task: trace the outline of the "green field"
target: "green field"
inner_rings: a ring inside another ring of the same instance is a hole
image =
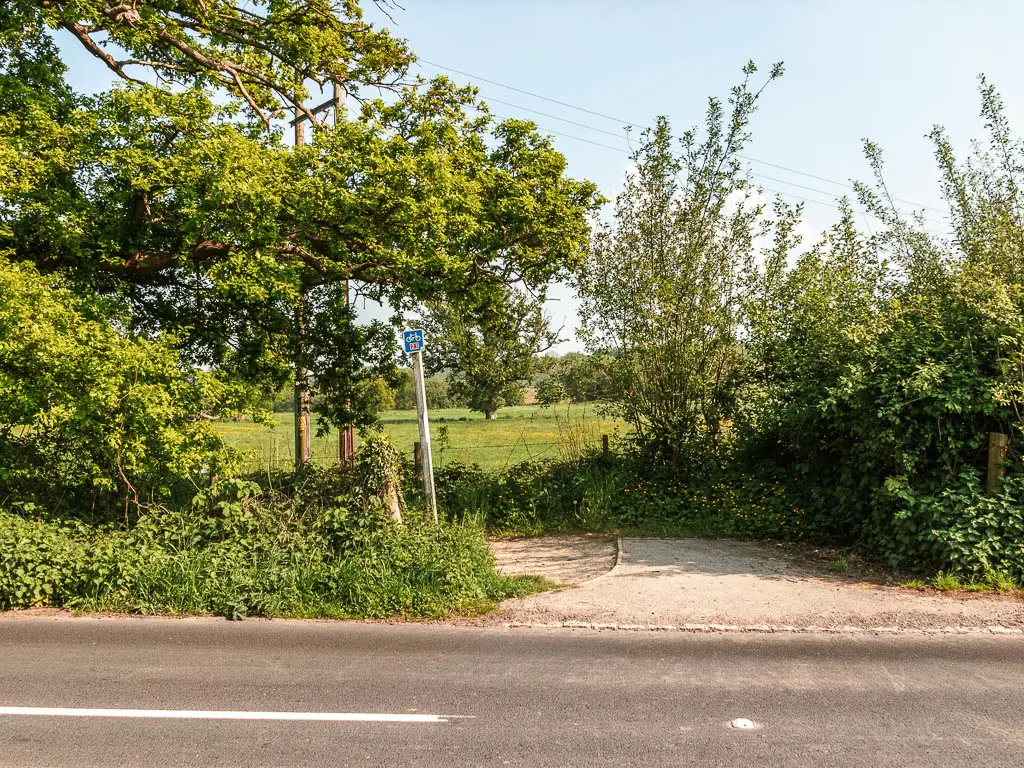
[[[624,422],[601,414],[596,404],[545,407],[535,406],[508,407],[500,410],[497,419],[489,421],[467,409],[442,409],[429,413],[435,465],[440,466],[453,461],[478,464],[487,469],[499,469],[530,460],[544,458],[563,458],[575,455],[583,448],[600,446],[602,433],[614,437],[627,431]],[[268,426],[246,422],[221,422],[216,425],[218,432],[231,445],[247,452],[247,468],[253,471],[287,469],[294,462],[294,434],[291,414],[274,414],[275,424]],[[383,427],[403,454],[412,457],[413,443],[419,439],[415,411],[388,411],[379,414]],[[324,437],[317,437],[314,413],[313,459],[315,464],[325,465],[337,462],[339,445],[336,431]]]

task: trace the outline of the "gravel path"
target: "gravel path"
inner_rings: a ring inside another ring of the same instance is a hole
[[[493,539],[491,545],[500,571],[509,575],[535,575],[542,576],[560,585],[577,585],[608,572],[614,566],[617,552],[616,537],[603,535],[560,535],[523,539]]]
[[[595,624],[625,626],[666,626],[695,628],[699,625],[724,625],[732,628],[863,629],[912,629],[983,628],[987,627],[1024,628],[1024,602],[1015,597],[911,591],[821,574],[820,569],[798,561],[786,550],[767,543],[690,539],[623,539],[618,564],[607,573],[568,589],[505,602],[496,618],[513,624]],[[529,551],[536,546],[537,560],[551,574],[558,573],[557,548],[542,540],[517,541],[519,565],[529,564]],[[598,547],[589,540],[575,561],[588,559],[585,552]],[[561,539],[561,550],[576,551],[568,538]]]

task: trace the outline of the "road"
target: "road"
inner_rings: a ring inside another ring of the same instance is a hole
[[[0,707],[46,708],[47,714],[0,714],[0,764],[7,766],[342,766],[347,765],[510,766],[831,766],[1024,765],[1024,669],[1021,637],[705,634],[481,628],[450,626],[194,620],[0,618]],[[389,715],[393,721],[313,721],[251,718],[320,716]],[[733,718],[750,718],[754,730],[737,730],[727,725]],[[90,707],[119,710],[99,717],[82,717]]]

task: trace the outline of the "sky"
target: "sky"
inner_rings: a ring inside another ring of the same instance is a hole
[[[937,173],[926,135],[935,124],[944,125],[961,155],[968,151],[970,139],[982,136],[976,76],[984,72],[1002,93],[1010,121],[1024,133],[1024,73],[1019,37],[1024,25],[1024,2],[863,0],[780,0],[705,2],[645,0],[399,0],[404,9],[392,9],[393,23],[369,6],[367,13],[407,40],[421,60],[416,69],[427,76],[446,74],[457,82],[475,82],[497,116],[533,119],[567,158],[569,176],[592,179],[607,197],[614,197],[630,164],[623,122],[643,126],[666,114],[679,131],[701,123],[708,96],[726,96],[749,58],[766,74],[773,62],[784,61],[786,75],[768,88],[752,124],[753,140],[745,153],[756,182],[770,195],[782,191],[789,202],[805,201],[805,232],[812,236],[836,220],[835,196],[850,192],[850,179],[870,180],[861,149],[862,138],[874,139],[885,151],[887,185],[906,210],[943,207],[938,199]],[[561,351],[581,348],[574,339],[576,299],[566,286],[555,286],[548,311],[566,339]],[[94,68],[75,84],[84,91],[107,85],[109,77]],[[932,230],[943,231],[943,213],[925,209]],[[84,64],[91,57],[67,47],[69,63]],[[520,91],[579,107],[574,109]]]

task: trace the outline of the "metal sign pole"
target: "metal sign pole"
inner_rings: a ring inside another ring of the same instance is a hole
[[[404,331],[403,338],[405,351],[411,355],[417,410],[419,432],[423,461],[423,478],[426,500],[435,523],[437,523],[438,517],[432,463],[432,456],[422,357],[423,343],[423,332],[420,330]]]

